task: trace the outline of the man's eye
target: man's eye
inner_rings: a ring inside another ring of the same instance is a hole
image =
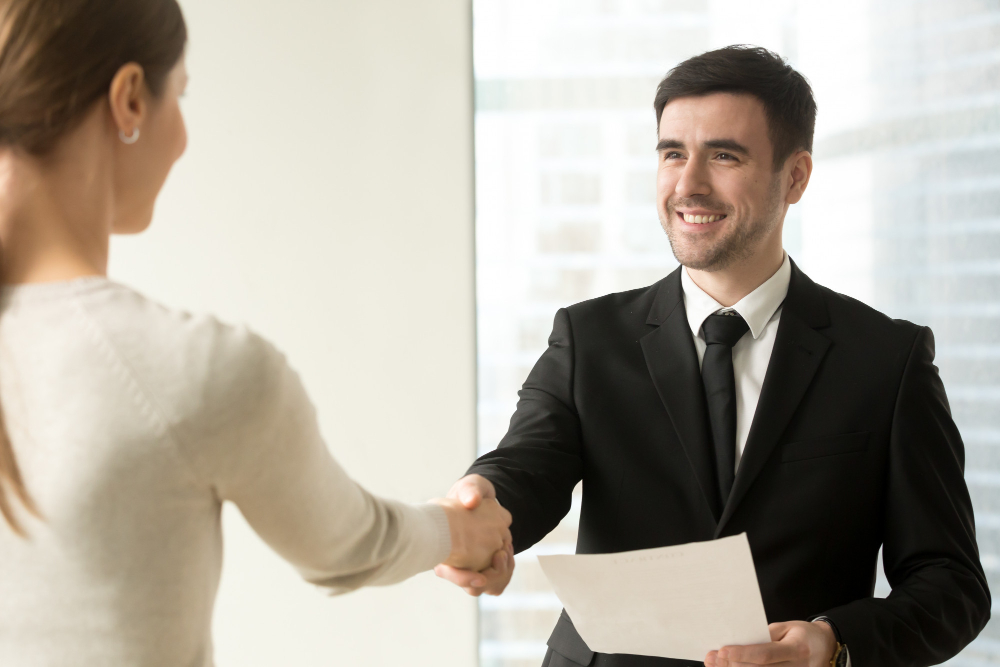
[[[683,157],[679,152],[675,151],[668,151],[664,153],[664,159],[679,159]]]
[[[725,160],[736,160],[736,157],[730,154],[726,153],[719,153],[717,156],[718,159]]]

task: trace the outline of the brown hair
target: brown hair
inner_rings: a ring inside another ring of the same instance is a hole
[[[167,76],[182,55],[187,39],[186,27],[177,0],[0,0],[0,145],[17,146],[35,154],[43,153],[78,122],[91,105],[106,95],[114,75],[126,63],[135,62],[143,67],[148,88],[155,97],[162,91]]]
[[[123,65],[133,62],[143,67],[146,85],[153,97],[161,95],[168,75],[183,55],[188,32],[177,0],[0,0],[0,146],[19,149],[34,155],[43,155],[80,122],[87,111],[107,94],[114,76]],[[24,484],[9,438],[0,420],[0,513],[15,533],[26,534],[13,511],[11,496],[16,497],[33,515],[39,513]]]
[[[773,169],[779,172],[788,157],[798,150],[812,151],[813,136],[817,109],[811,88],[805,77],[785,62],[779,55],[764,48],[745,45],[732,45],[693,57],[675,66],[659,84],[654,101],[654,107],[658,126],[664,108],[670,100],[678,97],[699,96],[719,92],[742,93],[752,95],[761,101],[765,110],[773,152]]]

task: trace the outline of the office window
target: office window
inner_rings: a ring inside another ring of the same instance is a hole
[[[477,248],[480,452],[492,450],[505,432],[521,383],[543,349],[556,309],[583,299],[651,284],[677,266],[654,210],[655,128],[652,101],[657,82],[675,63],[705,50],[734,43],[754,43],[780,52],[812,82],[819,106],[813,180],[802,203],[792,207],[785,224],[785,250],[818,282],[871,304],[888,314],[931,326],[937,338],[938,362],[967,451],[967,478],[974,501],[982,559],[992,586],[1000,573],[1000,5],[984,0],[844,0],[835,4],[788,0],[475,0],[474,47],[476,87]],[[533,556],[575,550],[577,503],[554,533],[518,558],[516,574],[506,594],[481,601],[481,664],[485,667],[538,667],[560,608]],[[952,665],[1000,665],[1000,625],[994,621]],[[880,577],[875,594],[888,594],[888,584]]]

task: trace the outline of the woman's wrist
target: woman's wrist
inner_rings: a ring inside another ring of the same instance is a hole
[[[450,550],[443,563],[453,567],[463,567],[462,563],[467,560],[464,536],[465,532],[461,529],[464,518],[463,513],[467,512],[460,501],[454,499],[438,498],[430,501],[443,509],[448,524],[450,541]]]

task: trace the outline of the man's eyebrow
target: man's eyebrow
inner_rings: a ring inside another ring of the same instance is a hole
[[[683,142],[673,139],[665,139],[659,141],[656,147],[657,152],[669,149],[675,149],[684,148]]]
[[[706,141],[702,144],[704,148],[713,149],[719,149],[749,155],[750,151],[745,146],[734,140],[730,139],[718,139]],[[673,149],[681,149],[685,148],[685,144],[681,141],[674,139],[663,139],[658,142],[656,149],[658,151]]]
[[[734,140],[730,139],[718,139],[704,142],[704,147],[712,149],[720,149],[749,155],[750,151],[745,146]]]

